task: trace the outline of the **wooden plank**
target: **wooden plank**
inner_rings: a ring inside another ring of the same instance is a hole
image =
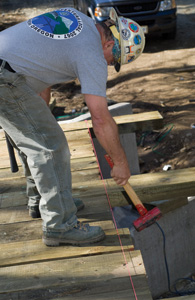
[[[91,140],[88,129],[83,129],[85,130],[73,131],[69,131],[65,132],[65,135],[68,142],[69,146],[75,144],[73,145],[77,145],[82,144],[82,145],[91,143]]]
[[[81,170],[85,170],[89,169],[98,168],[96,157],[94,155],[92,156],[79,158],[75,158],[71,157],[71,171],[73,172]],[[5,168],[1,168],[1,165],[0,168],[0,180],[2,179],[3,181],[10,178],[11,181],[14,178],[23,177],[24,179],[24,174],[23,169],[20,165],[19,167],[19,171],[15,173],[13,173],[11,172],[9,160],[8,161],[7,165],[8,164]]]
[[[107,196],[105,195],[95,196],[97,195],[91,195],[91,196],[83,198],[81,198],[85,205],[84,209],[83,209],[76,214],[79,218],[88,218],[88,220],[99,220],[104,218],[106,220],[111,218],[110,213],[110,208],[108,202]],[[3,208],[0,209],[0,224],[12,223],[17,222],[28,221],[32,220],[30,216],[28,215],[27,204],[27,200],[25,196],[23,200],[22,197],[18,197],[18,201],[9,201],[5,200],[5,203],[2,204]]]
[[[23,191],[20,192],[16,191],[14,192],[0,194],[0,208],[11,207],[23,205],[26,205],[28,203],[28,199],[25,192]]]
[[[97,161],[95,156],[91,156],[89,157],[75,158],[71,158],[71,171],[73,172],[81,170],[85,170],[89,169],[98,168]]]
[[[99,172],[88,133],[88,129],[84,129],[78,132],[68,130],[66,134],[71,153],[71,165],[73,181],[73,196],[84,196],[85,209],[78,213],[79,219],[83,222],[101,226],[106,231],[106,239],[96,244],[80,247],[65,246],[55,248],[47,247],[41,242],[42,231],[41,220],[31,220],[25,207],[27,202],[25,191],[25,179],[21,174],[21,168],[18,174],[9,175],[5,182],[4,175],[8,170],[4,168],[0,180],[2,184],[0,192],[0,207],[5,207],[0,210],[1,220],[0,231],[1,254],[0,261],[0,275],[3,279],[0,283],[0,299],[11,299],[14,295],[22,300],[34,298],[33,294],[41,289],[46,290],[63,288],[69,291],[74,293],[77,299],[114,299],[122,299],[127,296],[133,297],[133,290],[131,286],[125,289],[117,289],[113,293],[113,282],[120,282],[123,287],[125,281],[129,281],[128,266],[131,271],[135,286],[138,290],[139,300],[151,300],[145,276],[145,271],[140,252],[136,251],[131,255],[129,251],[134,249],[128,230],[124,229],[119,229],[120,238],[123,244],[124,254],[127,256],[127,266],[121,252],[121,246],[113,224],[103,182],[99,180]],[[6,148],[2,156],[5,163],[10,167]],[[100,182],[97,195],[92,193],[91,187]],[[125,132],[129,129],[129,118],[126,124],[119,129]],[[153,126],[153,119],[146,122],[149,126]],[[135,127],[145,126],[143,120]],[[15,211],[14,206],[19,206]],[[89,288],[92,294],[89,295]],[[50,299],[46,295],[45,299]]]
[[[33,263],[53,260],[60,259],[67,259],[95,255],[100,255],[108,253],[112,253],[121,252],[121,247],[120,242],[122,243],[123,251],[130,251],[134,249],[134,247],[128,229],[118,229],[118,233],[120,237],[120,241],[116,231],[115,229],[111,230],[105,230],[106,237],[103,241],[93,244],[80,247],[71,246],[69,245],[55,248],[51,247],[46,247],[43,243],[41,239],[29,241],[18,241],[20,242],[1,244],[0,268],[7,266],[19,265],[27,263]]]
[[[10,178],[12,180],[13,178],[24,177],[24,174],[23,169],[20,165],[19,167],[19,171],[15,173],[13,173],[11,172],[10,163],[9,164],[7,167],[3,168],[2,169],[0,165],[0,181],[4,181],[5,179]]]
[[[167,198],[171,199],[183,196],[185,197],[195,195],[195,168],[188,168],[186,169],[172,170],[168,172],[154,173],[143,174],[139,175],[135,175],[130,178],[130,182],[140,198],[144,203],[148,203],[160,200],[166,200]],[[121,197],[121,191],[123,191],[122,187],[117,186],[113,179],[108,179],[103,181],[99,180],[86,180],[79,182],[74,182],[73,178],[73,196],[83,198],[87,196],[96,195],[105,195],[105,187],[109,194],[111,205],[112,207],[119,206],[124,206],[130,204],[125,197]],[[25,193],[20,191],[20,193],[7,193],[2,191],[0,199],[1,207],[6,207],[20,205],[24,205],[26,202]],[[12,187],[9,185],[4,185],[3,183],[2,188],[6,189],[6,186],[9,192]],[[12,180],[13,187],[15,183]],[[74,172],[73,177],[74,179]]]
[[[42,237],[42,220],[40,219],[32,219],[29,221],[24,221],[16,223],[2,224],[0,226],[0,244],[4,244],[21,241],[27,241],[41,239]],[[112,223],[111,219],[105,220],[93,219],[91,220],[86,217],[87,218],[79,218],[84,224],[89,223],[90,225],[101,226],[103,230],[110,230],[114,228],[113,221]]]
[[[94,156],[93,148],[91,143],[91,139],[90,137],[87,129],[84,130],[80,131],[78,131],[66,132],[65,134],[67,139],[70,150],[71,155],[71,159],[78,158]]]
[[[25,206],[18,206],[14,207],[14,206],[6,208],[1,208],[0,211],[0,224],[14,223],[18,222],[29,221],[31,220],[31,216],[30,218],[27,208],[27,205],[23,205]]]
[[[162,214],[165,214],[178,208],[188,204],[188,200],[187,197],[183,196],[181,197],[177,196],[179,197],[156,201],[151,201],[150,204],[156,206],[161,210]],[[127,194],[126,197],[122,191],[121,192],[109,193],[109,199],[112,207],[113,203],[124,203],[126,205],[132,205],[132,203],[130,199],[129,199]],[[145,204],[150,202],[143,201],[143,204],[147,205]],[[154,199],[156,197],[155,195]]]
[[[92,124],[90,120],[86,122],[80,122],[68,124],[61,124],[62,129],[66,132],[67,140],[68,140],[72,157],[79,157],[94,156],[93,151],[91,145],[90,138],[88,134],[88,126],[92,129]],[[114,118],[116,122],[119,126],[119,133],[125,133],[134,132],[138,130],[147,131],[145,130],[157,129],[162,128],[162,116],[156,111],[154,112],[128,115],[124,116],[118,116]],[[4,133],[1,131],[0,150],[0,155],[1,157],[0,168],[5,168],[10,166],[6,142],[4,137]],[[16,154],[16,159],[19,166],[21,166],[20,160]],[[79,130],[79,132],[68,132],[66,131]]]
[[[74,183],[76,184],[77,182],[82,183],[80,182],[96,181],[96,180],[98,181],[100,180],[100,176],[99,169],[98,167],[95,168],[86,170],[82,170],[76,171],[72,173],[72,181],[73,185]]]
[[[87,145],[88,146],[81,146],[76,148],[76,147],[72,149],[70,149],[71,156],[72,160],[74,158],[79,158],[77,157],[82,158],[92,156],[94,156],[94,153],[92,148]]]
[[[155,129],[159,129],[163,127],[163,118],[159,112],[157,111],[151,111],[153,112],[148,112],[119,116],[114,117],[115,122],[117,123],[119,129],[119,133],[130,132],[134,132],[139,130],[142,131],[146,131]],[[91,120],[86,120],[88,121],[84,121],[71,123],[60,124],[60,125],[64,132],[73,131],[88,130],[88,128],[92,129],[92,124]],[[0,140],[4,140],[4,133],[2,130],[0,133]]]
[[[187,197],[179,197],[171,199],[170,199],[158,201],[152,202],[150,203],[156,206],[161,210],[162,214],[165,214],[176,209],[188,204],[188,200]]]
[[[26,181],[25,177],[11,177],[9,178],[0,178],[1,187],[0,188],[0,208],[14,206],[23,205],[27,203],[26,190]],[[87,169],[82,171],[82,170],[72,172],[72,180],[73,184],[77,184],[78,181],[80,183],[79,184],[88,182],[92,181],[96,181],[100,179],[99,170],[96,166],[95,168]]]
[[[147,300],[152,300],[152,298],[149,291],[145,288],[139,287],[139,288],[136,292],[136,293],[134,296],[130,291],[130,289],[127,289],[113,292],[113,288],[111,284],[110,286],[110,291],[106,292],[102,292],[102,288],[100,286],[99,290],[100,291],[95,294],[94,293],[90,295],[86,293],[85,295],[79,293],[79,295],[75,296],[68,296],[52,299],[53,300],[78,300],[82,300],[80,299],[87,300],[92,300],[90,299],[97,300],[126,300],[135,299],[135,295],[136,295],[137,299],[142,300],[140,299]]]
[[[21,190],[25,190],[26,188],[26,178],[23,176],[12,176],[14,177],[0,178],[1,187],[0,188],[0,194],[7,192],[17,192],[15,191],[21,192]],[[86,169],[84,170],[80,169],[80,166],[78,166],[78,170],[75,169],[73,173],[72,171],[72,180],[75,185],[78,181],[79,183],[86,182],[93,181],[93,182],[100,179],[99,168],[93,164],[93,168]],[[10,174],[11,176],[13,175],[11,174]]]
[[[131,176],[129,181],[135,191],[143,202],[148,203],[155,201],[162,200],[171,199],[183,196],[185,197],[195,195],[195,167],[191,168],[181,169],[175,170],[171,170],[168,172],[150,173],[138,175]],[[113,179],[104,179],[104,185],[108,191],[111,202],[111,207],[120,206],[124,206],[129,204],[125,197],[120,196],[121,192],[125,190],[121,187],[117,186]],[[103,183],[102,181],[96,182],[90,182],[85,184],[83,183],[75,185],[73,183],[73,193],[84,196],[91,194],[95,194],[97,195],[103,193],[102,187]]]
[[[51,289],[57,286],[62,286],[69,289],[77,288],[82,289],[91,285],[95,287],[97,283],[100,285],[100,283],[104,285],[105,282],[116,278],[124,278],[129,277],[129,271],[133,281],[140,275],[145,275],[145,270],[140,251],[125,252],[126,262],[122,253],[116,253],[74,258],[66,259],[62,259],[51,261],[29,264],[0,268],[0,275],[1,279],[0,284],[0,294],[26,290],[35,290],[40,288],[47,287]],[[138,286],[142,286],[143,281],[139,280]]]
[[[32,221],[32,220],[36,221],[36,219],[33,219],[29,216],[26,204],[25,206],[12,207],[6,208],[0,210],[0,224],[17,223]],[[91,206],[85,206],[85,208],[77,213],[77,215],[78,219],[82,222],[88,222],[101,221],[112,220],[110,209],[106,209],[106,207],[104,207],[104,201],[102,206],[100,201],[98,208],[97,206],[97,210],[96,208]]]
[[[168,172],[152,173],[131,176],[129,181],[135,191],[143,202],[148,203],[159,200],[164,200],[168,198],[172,199],[181,196],[190,196],[195,195],[195,168],[188,168],[186,169],[172,170]],[[91,181],[85,184],[81,183],[73,184],[73,193],[84,196],[91,194],[102,194],[103,192],[102,185],[104,184],[100,181],[95,183]],[[103,181],[109,194],[115,193],[115,195],[124,191],[121,187],[117,186],[113,179],[108,179]],[[124,206],[130,203],[123,197],[117,197],[115,198],[111,198],[111,203],[112,207],[119,206]]]
[[[152,112],[146,112],[137,114],[133,114],[124,116],[118,116],[114,117],[115,120],[118,126],[119,134],[141,131],[149,131],[161,129],[163,128],[163,118],[159,112],[158,111],[154,111]]]
[[[91,144],[91,141],[88,137],[85,141],[84,143],[83,140],[79,140],[76,142],[71,142],[69,145],[71,157],[71,159],[78,158],[94,157],[94,155],[93,148]],[[0,164],[0,168],[9,168],[10,166],[10,161],[8,153],[7,146],[5,141],[0,141],[0,158],[1,156]],[[19,167],[21,167],[21,163],[17,153],[17,151],[15,151],[16,160]]]
[[[132,186],[139,196],[143,202],[149,203],[153,201],[162,200],[169,198],[171,199],[175,197],[182,196],[190,196],[195,195],[195,167],[191,168],[181,169],[176,170],[172,170],[168,172],[150,173],[138,175],[131,176],[129,181]],[[107,189],[110,193],[114,192],[125,191],[123,189],[117,186],[113,179],[105,179]],[[124,197],[121,204],[112,202],[112,206],[121,206],[125,204],[127,205],[127,200],[126,202]],[[91,181],[89,188],[93,189],[92,188],[93,184]],[[117,203],[120,197],[115,199]],[[101,185],[101,182],[98,184]]]
[[[28,201],[28,199],[26,195],[26,189],[25,180],[21,180],[20,178],[18,179],[13,181],[9,184],[3,183],[0,189],[0,208],[4,208],[20,206],[26,205]],[[96,205],[100,206],[101,204],[105,207],[107,200],[105,201],[105,189],[103,184],[102,181],[100,186],[98,178],[97,179],[92,181],[93,184],[99,185],[98,192],[99,190],[98,196],[97,194],[98,199],[96,198],[96,194],[89,191],[86,195],[86,193],[82,196],[81,190],[83,193],[83,188],[86,188],[88,191],[88,186],[90,183],[90,174],[87,178],[87,176],[83,176],[82,181],[78,182],[74,182],[74,174],[73,177],[73,185],[77,186],[77,187],[76,191],[73,191],[73,197],[78,198],[78,197],[84,200],[84,203],[86,200],[86,205],[95,205],[95,209],[98,209]],[[104,202],[102,204],[102,198]],[[95,197],[95,201],[93,200]],[[87,183],[87,188],[86,186]]]
[[[5,146],[4,144],[3,146],[1,140],[0,143],[0,148],[2,148],[0,152],[0,158],[1,156],[0,165],[0,169],[3,168],[10,168],[10,161],[8,153],[8,151]],[[21,166],[21,163],[18,157],[16,152],[15,152],[16,154],[17,155],[15,155],[18,166]]]
[[[159,129],[163,127],[163,119],[159,112],[158,111],[154,111],[152,112],[147,112],[136,114],[127,115],[114,117],[114,119],[118,126],[119,132],[120,134],[124,133],[128,133],[138,131],[146,131],[155,129]],[[60,124],[60,125],[64,132],[78,130],[88,129],[88,128],[92,129],[92,121],[90,120],[86,120],[88,121],[83,121],[79,122]]]
[[[34,300],[36,294],[36,299],[50,299],[54,300],[54,296],[56,300],[59,299],[74,300],[72,299],[86,300],[103,300],[108,299],[109,295],[111,295],[110,300],[118,300],[135,299],[135,295],[132,292],[132,285],[130,281],[130,278],[126,276],[126,277],[107,278],[105,281],[89,282],[86,285],[84,284],[77,286],[74,285],[74,282],[68,287],[62,285],[49,288],[51,287],[43,287],[39,286],[35,289],[29,290],[28,289],[9,293],[1,294],[1,300],[15,299],[26,300]],[[153,300],[147,286],[147,283],[145,275],[133,276],[133,286],[136,290],[137,300]]]

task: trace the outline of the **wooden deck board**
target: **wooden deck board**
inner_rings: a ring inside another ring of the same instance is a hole
[[[98,243],[90,245],[89,244],[81,247],[70,246],[52,247],[46,247],[42,242],[40,237],[37,241],[36,239],[24,241],[24,240],[18,242],[7,243],[1,244],[0,268],[7,266],[20,265],[26,264],[53,260],[74,258],[95,255],[99,255],[108,253],[112,253],[121,252],[121,247],[120,242],[121,241],[123,247],[123,251],[130,251],[134,249],[134,247],[128,229],[119,229],[118,233],[120,236],[120,241],[119,240],[117,233],[115,229],[111,230],[105,230],[106,239]],[[101,221],[101,226],[103,223]]]
[[[163,118],[159,112],[157,111],[150,111],[152,112],[147,112],[135,114],[119,116],[114,117],[114,119],[117,124],[119,128],[119,133],[130,132],[134,132],[138,130],[145,131],[162,128],[163,124]],[[87,122],[85,121],[62,124],[60,124],[60,125],[64,132],[76,131],[87,130],[88,132],[88,128],[92,128],[92,123],[89,119]],[[0,140],[5,140],[4,132],[0,130]]]
[[[20,241],[24,241],[41,239],[42,235],[42,223],[41,219],[37,219],[33,220],[31,218],[31,221],[26,221],[15,223],[11,223],[1,224],[0,227],[0,245]],[[90,219],[86,218],[81,218],[81,221],[83,221],[83,223],[90,223],[90,225],[100,226],[105,230],[113,230],[114,228],[113,222],[112,222],[111,218],[107,220],[97,219]]]
[[[93,299],[94,300],[126,300],[135,299],[135,295],[134,294],[130,288],[124,290],[114,291],[113,293],[113,289],[111,284],[110,287],[110,291],[106,292],[102,292],[102,290],[100,287],[96,294],[86,295],[87,294],[84,295],[79,293],[79,296],[72,295],[53,299],[51,300],[89,300]],[[143,289],[145,288],[139,287],[138,291],[136,294],[137,299],[142,300],[150,300],[152,299],[150,294],[148,292],[147,288]]]
[[[130,182],[143,203],[150,203],[152,202],[158,206],[158,200],[164,200],[164,203],[159,204],[159,207],[163,207],[165,212],[172,210],[188,203],[186,198],[189,196],[195,195],[195,168],[190,168],[186,169],[172,170],[168,172],[153,173],[137,175],[132,176],[129,181]],[[112,207],[119,206],[124,206],[132,203],[122,195],[123,189],[117,186],[112,179],[103,180],[95,180],[100,178],[98,168],[72,172],[73,184],[73,196],[82,198],[89,197],[92,195],[100,196],[105,195],[105,187],[108,192],[110,202]],[[24,177],[15,177],[6,179],[0,178],[1,185],[0,192],[0,207],[3,208],[12,206],[25,205],[27,202],[25,191],[25,181]],[[178,195],[178,190],[179,192],[179,198]]]
[[[129,277],[129,271],[133,279],[139,277],[138,285],[142,287],[142,281],[140,275],[145,275],[145,270],[140,252],[141,251],[130,251],[132,252],[125,253],[127,265],[124,262],[124,258],[122,253],[116,253],[74,258],[42,262],[34,264],[23,265],[0,268],[0,275],[1,279],[0,284],[0,293],[7,293],[25,290],[35,290],[39,288],[47,287],[51,289],[60,286],[70,289],[77,288],[83,289],[81,287],[99,284],[105,281],[117,278],[125,278]]]
[[[80,158],[94,157],[93,149],[91,144],[91,140],[87,130],[85,130],[87,129],[83,130],[78,133],[77,131],[72,132],[68,132],[67,131],[66,136],[70,150],[71,155],[71,159],[77,158],[82,159]],[[1,159],[0,164],[0,168],[9,168],[10,164],[9,156],[8,154],[7,145],[5,139],[1,139],[0,142],[0,155]],[[21,163],[16,151],[15,150],[16,158],[18,166],[21,166]]]
[[[135,190],[138,195],[143,202],[148,203],[159,200],[170,199],[178,197],[178,190],[179,192],[179,196],[190,196],[195,195],[195,167],[190,168],[174,170],[168,172],[150,173],[138,175],[131,176],[129,181],[132,186]],[[124,188],[117,186],[113,179],[105,179],[104,183],[109,194],[115,193],[116,198],[111,199],[111,203],[112,207],[119,206],[123,206],[128,205],[128,201],[123,197],[120,198],[117,194],[122,192]],[[101,187],[103,183],[100,181],[95,184],[92,181],[85,184],[83,182],[80,186],[79,183],[73,185],[73,192],[84,196],[88,195],[89,193],[98,195],[102,193]]]
[[[94,155],[93,156],[78,158],[72,158],[71,156],[71,170],[72,172],[81,170],[85,170],[89,169],[98,168],[97,161]],[[19,170],[18,172],[14,173],[12,173],[10,167],[10,162],[6,167],[2,167],[1,162],[0,163],[0,180],[3,179],[3,180],[9,178],[24,177],[23,168],[22,168],[20,163],[18,164]]]
[[[120,134],[125,133],[134,132],[139,130],[142,131],[146,131],[155,129],[159,129],[163,127],[163,119],[159,112],[155,111],[151,112],[147,112],[136,114],[126,115],[113,117],[118,126]],[[86,120],[88,121],[85,121],[61,124],[60,125],[64,132],[87,129],[92,129],[92,121],[90,120]]]
[[[25,221],[30,221],[31,219],[28,214],[27,205],[27,198],[24,192],[23,195],[23,200],[22,197],[18,197],[17,200],[13,198],[12,197],[11,202],[9,198],[4,201],[6,202],[2,204],[3,208],[1,208],[0,213],[1,217],[0,220],[0,224],[13,223]],[[107,196],[105,195],[95,196],[97,195],[93,195],[84,198],[80,198],[84,201],[85,208],[77,213],[79,219],[84,217],[90,220],[94,220],[92,219],[98,220],[98,218],[104,219],[102,218],[108,219],[109,216],[111,220],[111,215],[110,208],[108,202]],[[101,218],[101,214],[103,215]]]
[[[79,299],[109,300],[120,299],[126,300],[134,297],[134,293],[129,275],[130,274],[139,300],[152,300],[147,284],[145,270],[140,251],[134,251],[132,240],[128,229],[121,229],[117,232],[114,226],[105,188],[118,193],[118,202],[120,198],[121,192],[111,180],[100,181],[99,171],[88,131],[91,127],[90,122],[82,122],[61,126],[65,133],[69,144],[71,155],[71,165],[73,184],[73,196],[82,198],[85,204],[85,209],[77,213],[79,220],[83,222],[101,226],[105,230],[106,239],[98,243],[83,247],[63,246],[55,248],[45,246],[42,242],[42,219],[31,220],[26,209],[27,199],[25,191],[26,184],[18,157],[19,173],[10,173],[10,164],[3,132],[0,132],[0,153],[1,157],[0,166],[0,243],[1,247],[0,264],[0,300],[14,299],[31,300],[36,295],[38,299]],[[147,130],[152,127],[157,129],[162,127],[162,117],[158,112],[141,114],[114,118],[119,125],[119,131],[123,133],[138,130]]]
[[[129,277],[120,277],[118,278],[113,278],[105,280],[106,281],[88,282],[86,285],[84,284],[77,286],[72,285],[67,287],[61,286],[49,287],[29,290],[25,290],[16,292],[1,294],[0,297],[1,300],[15,299],[26,300],[34,300],[35,296],[39,299],[50,299],[55,300],[59,299],[64,300],[73,300],[71,299],[80,300],[102,300],[106,299],[113,300],[117,300],[136,299],[132,290],[132,285]],[[145,275],[133,276],[133,285],[137,292],[136,293],[138,300],[152,300],[150,293],[148,290]],[[112,297],[109,299],[109,295]]]

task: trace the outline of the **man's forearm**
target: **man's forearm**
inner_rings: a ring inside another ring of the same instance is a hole
[[[85,94],[85,99],[91,114],[94,132],[98,140],[101,145],[109,155],[113,161],[114,165],[111,172],[111,175],[118,185],[122,185],[126,184],[131,174],[130,173],[128,162],[123,148],[120,142],[117,126],[108,109],[106,99],[98,96]]]
[[[105,121],[106,122],[96,124],[96,122],[93,122],[93,126],[94,132],[98,140],[101,145],[112,159],[115,165],[121,164],[125,162],[126,160],[126,156],[122,146],[120,142],[120,140],[118,132],[118,128],[113,118],[111,116],[110,119]]]

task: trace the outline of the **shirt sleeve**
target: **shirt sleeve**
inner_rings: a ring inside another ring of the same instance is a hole
[[[81,93],[84,94],[90,94],[99,96],[106,97],[106,91],[108,71],[107,70],[107,64],[104,58],[105,57],[99,57],[99,60],[97,57],[93,58],[93,59],[89,57],[89,59],[81,60],[77,66],[77,75],[81,85]]]

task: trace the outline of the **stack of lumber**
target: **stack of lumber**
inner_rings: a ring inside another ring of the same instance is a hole
[[[142,258],[141,252],[135,249],[128,229],[116,229],[114,225],[111,206],[127,204],[126,203],[120,188],[116,186],[112,179],[106,180],[101,180],[88,129],[91,125],[90,121],[77,124],[62,125],[68,141],[71,153],[71,162],[73,185],[73,196],[81,198],[85,204],[85,208],[77,214],[80,221],[92,225],[99,225],[105,230],[106,239],[98,243],[81,247],[66,246],[54,247],[46,247],[42,242],[41,219],[31,219],[28,214],[27,205],[27,198],[25,192],[26,184],[19,161],[19,172],[11,173],[4,133],[0,132],[0,153],[1,157],[0,166],[0,241],[1,245],[0,264],[0,300],[17,299],[23,300],[30,299],[86,299],[103,300],[125,299],[153,300],[147,284],[147,278]],[[120,131],[134,131],[138,129],[158,128],[162,118],[155,112],[148,115],[126,116],[116,119]],[[146,186],[140,189],[136,177],[131,182],[140,194],[148,195]],[[168,185],[174,186],[175,182],[169,180]],[[150,184],[157,185],[158,179]]]
[[[107,239],[98,243],[81,247],[65,246],[54,248],[45,246],[42,241],[41,219],[34,220],[29,217],[26,205],[27,201],[25,192],[26,184],[19,161],[19,172],[11,174],[7,149],[3,131],[1,132],[0,143],[1,158],[0,167],[0,241],[1,245],[0,266],[0,299],[60,299],[113,299],[133,299],[136,293],[138,299],[148,300],[152,299],[148,288],[144,265],[140,251],[135,251],[132,242],[128,229],[115,229],[103,182],[100,180],[99,171],[86,123],[82,122],[78,124],[62,126],[68,141],[71,153],[71,161],[73,185],[73,193],[75,197],[79,197],[85,202],[85,209],[78,214],[79,220],[92,225],[100,225],[105,231]]]

